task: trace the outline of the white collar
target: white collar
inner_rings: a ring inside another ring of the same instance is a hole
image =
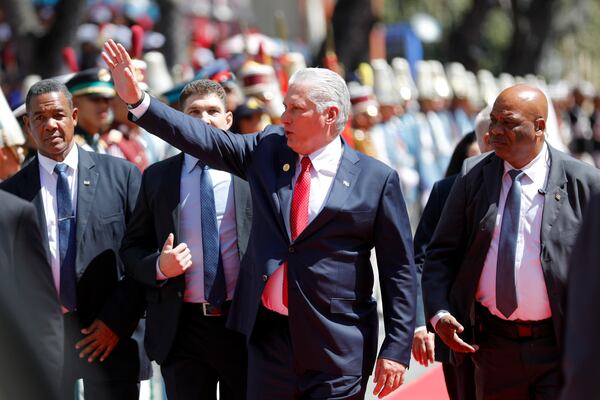
[[[184,161],[183,168],[188,174],[192,172],[193,170],[197,165],[199,161],[199,159],[189,154],[185,153],[184,154]]]
[[[324,172],[328,172],[334,174],[336,173],[338,164],[342,154],[343,149],[340,136],[335,136],[337,137],[325,146],[308,155],[315,171]],[[303,156],[299,155],[298,162],[300,161]]]
[[[522,168],[519,169],[524,172],[526,176],[534,182],[538,182],[543,184],[545,180],[547,168],[549,164],[549,153],[547,144],[544,142],[541,150],[535,158]],[[505,161],[504,162],[504,174],[509,173],[507,172],[515,168],[512,165]]]
[[[69,152],[65,158],[62,162],[72,169],[73,171],[77,171],[78,161],[78,146],[74,144]],[[51,175],[54,173],[54,168],[58,162],[50,158],[43,155],[38,151],[38,159],[41,166],[43,168]]]

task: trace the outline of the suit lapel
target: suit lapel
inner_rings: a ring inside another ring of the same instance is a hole
[[[550,157],[550,164],[547,184],[545,189],[546,193],[544,199],[544,205],[541,226],[541,240],[544,244],[547,232],[549,232],[549,227],[553,226],[555,220],[558,216],[563,203],[569,199],[565,187],[567,180],[562,158],[558,152],[548,145],[548,149]]]
[[[240,178],[232,174],[233,191],[235,210],[235,216],[237,240],[240,259],[245,253],[247,241],[251,227],[249,226],[251,221],[249,213],[251,213],[250,193],[248,184]]]
[[[48,260],[51,260],[48,239],[47,223],[45,217],[45,213],[41,191],[39,159],[38,161],[37,155],[23,170],[22,178],[19,184],[19,196],[33,204],[36,209],[40,230],[44,239],[43,244],[46,254]]]
[[[485,187],[485,193],[487,197],[487,201],[488,207],[485,211],[484,215],[481,216],[479,228],[492,234],[495,226],[501,188],[502,186],[503,162],[502,160],[494,155],[489,159],[487,163],[483,168],[483,183]]]
[[[291,231],[289,218],[290,214],[292,197],[292,178],[295,172],[296,162],[298,157],[299,156],[288,147],[284,145],[279,158],[279,165],[275,166],[278,168],[277,189],[277,197],[279,201],[279,207],[280,223],[287,233],[288,238],[291,242]]]
[[[483,180],[485,187],[487,196],[490,203],[494,203],[497,205],[499,198],[502,185],[503,163],[501,159],[494,155],[483,168]]]
[[[96,166],[88,152],[78,147],[78,154],[79,160],[78,165],[77,184],[76,229],[77,257],[81,253],[79,248],[82,244],[82,239],[89,220],[91,211],[93,207],[95,195],[98,183],[99,175],[95,168]]]
[[[353,189],[356,183],[357,177],[360,173],[360,169],[358,165],[359,159],[355,151],[344,144],[343,152],[339,167],[333,182],[328,196],[322,210],[315,218],[301,233],[296,240],[301,240],[306,237],[319,230],[325,224],[334,217],[337,213],[342,208]]]
[[[173,232],[175,244],[179,243],[180,231],[179,233],[180,222],[179,224],[181,206],[180,199],[180,189],[182,169],[183,167],[184,153],[180,153],[178,156],[173,158],[170,163],[162,178],[162,182],[160,186],[161,191],[158,195],[165,195],[165,212],[170,212],[170,220],[167,227],[169,232]]]

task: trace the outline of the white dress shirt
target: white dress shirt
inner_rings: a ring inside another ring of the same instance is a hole
[[[508,319],[512,320],[533,321],[541,320],[551,317],[551,311],[540,258],[541,251],[540,242],[541,227],[544,201],[544,195],[538,191],[545,188],[549,171],[549,154],[545,143],[541,152],[527,165],[521,169],[525,174],[521,180],[522,191],[520,209],[520,217],[515,255],[515,281],[518,307]],[[492,314],[501,318],[506,319],[496,307],[496,268],[502,219],[507,196],[513,181],[508,173],[513,167],[504,161],[504,170],[497,217],[492,239],[484,264],[476,294],[476,300],[489,309]]]
[[[53,278],[57,293],[60,293],[60,264],[59,237],[57,219],[57,207],[56,190],[58,175],[53,171],[58,162],[43,155],[38,152],[41,193],[46,223],[46,228],[51,259],[51,266]],[[74,214],[76,215],[77,205],[77,179],[78,157],[78,148],[74,144],[63,162],[69,167],[67,170],[67,179],[70,191]]]
[[[192,255],[192,266],[186,270],[185,277],[186,285],[184,295],[184,302],[201,303],[207,302],[204,293],[204,281],[201,209],[200,200],[200,179],[201,169],[198,165],[198,159],[185,153],[180,180],[180,203],[179,236],[178,241],[186,243]],[[237,240],[233,183],[231,175],[223,171],[208,169],[212,181],[215,201],[215,207],[217,219],[217,227],[219,231],[220,248],[226,284],[228,300],[232,299],[239,271],[240,261]],[[157,279],[162,280],[167,279],[157,267]]]
[[[311,161],[312,165],[310,169],[310,187],[309,200],[308,223],[312,222],[322,209],[329,193],[334,179],[338,169],[342,154],[342,145],[340,137],[338,136],[324,147],[308,155]],[[304,156],[300,155],[296,162],[295,174],[292,180],[292,185],[294,188],[301,171],[301,160]],[[289,221],[290,215],[285,216]]]
[[[549,152],[545,142],[541,151],[531,162],[521,169],[525,174],[521,179],[521,193],[520,216],[515,255],[515,281],[517,297],[517,308],[508,320],[535,321],[551,318],[551,310],[540,258],[541,250],[541,225],[543,213],[544,195],[539,192],[546,187],[550,166]],[[475,297],[477,301],[489,309],[492,314],[503,319],[508,319],[496,308],[496,269],[498,253],[498,248],[502,219],[507,196],[513,181],[507,171],[515,168],[505,161],[495,226],[492,238],[483,267]],[[434,328],[441,317],[449,313],[440,310],[430,321]]]
[[[309,171],[310,175],[310,186],[308,212],[308,223],[310,224],[324,207],[340,163],[343,151],[341,139],[338,135],[335,139],[324,147],[308,155],[311,161],[312,165]],[[282,301],[283,285],[283,265],[281,265],[269,278],[263,291],[262,300],[263,305],[270,310],[283,315],[288,315],[288,311]],[[295,174],[292,180],[292,185],[294,188],[301,171],[301,160],[304,155],[299,155],[296,164]],[[291,215],[286,215],[285,218],[289,219]]]

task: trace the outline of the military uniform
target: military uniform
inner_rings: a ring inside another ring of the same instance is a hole
[[[112,99],[116,95],[109,70],[102,68],[94,68],[82,71],[72,76],[66,83],[67,88],[74,98],[81,96],[86,96],[92,98]],[[101,136],[101,132],[89,132],[79,124],[75,128],[74,141],[85,150],[102,154],[106,154],[108,146]],[[80,117],[82,112],[80,108]]]

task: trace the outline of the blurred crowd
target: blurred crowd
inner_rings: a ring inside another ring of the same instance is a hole
[[[495,76],[488,70],[470,71],[458,63],[444,64],[437,60],[421,60],[413,64],[401,57],[373,59],[350,71],[338,63],[334,52],[328,51],[324,60],[311,60],[293,45],[249,30],[239,33],[226,30],[214,31],[206,20],[198,19],[187,51],[186,64],[175,64],[159,50],[165,43],[165,38],[153,30],[152,13],[93,5],[88,11],[87,21],[78,28],[76,46],[64,49],[64,73],[53,78],[65,84],[77,109],[74,141],[84,150],[126,159],[142,172],[151,165],[181,152],[132,121],[131,107],[117,96],[109,70],[101,57],[102,44],[111,39],[122,44],[133,58],[136,77],[144,91],[174,108],[181,110],[181,91],[192,81],[206,79],[219,83],[226,93],[225,107],[233,116],[233,123],[228,130],[238,134],[250,134],[280,123],[290,76],[308,66],[323,66],[339,73],[346,81],[350,96],[351,114],[342,133],[343,141],[353,148],[383,162],[398,173],[411,227],[415,231],[436,182],[459,173],[463,159],[478,153],[475,132],[487,134],[492,106],[500,93],[519,83],[526,83],[540,89],[548,100],[548,118],[544,120],[546,140],[553,148],[568,152],[585,162],[600,168],[600,91],[588,82],[547,82],[540,75],[514,76],[504,73]],[[11,36],[6,24],[0,23],[0,41],[3,45],[2,64],[3,90],[0,94],[0,182],[11,177],[36,156],[35,143],[24,124],[26,95],[41,76],[30,75],[21,79],[15,57],[11,56]],[[284,163],[283,171],[287,172],[290,166]],[[455,206],[458,214],[464,207]]]
[[[157,50],[164,42],[162,35],[152,30],[152,22],[147,14],[134,20],[126,14],[112,13],[109,8],[95,9],[91,7],[88,21],[78,28],[76,48],[64,49],[66,73],[56,77],[70,88],[80,113],[77,135],[78,143],[88,149],[124,158],[133,162],[140,170],[179,151],[127,120],[127,106],[114,94],[110,76],[99,56],[101,43],[110,38],[123,44],[135,58],[135,63],[146,90],[177,109],[180,90],[191,80],[209,78],[222,84],[227,94],[227,106],[234,116],[231,131],[244,134],[259,131],[269,124],[277,124],[283,111],[282,103],[289,75],[308,64],[324,65],[343,74],[351,94],[352,114],[344,133],[345,142],[398,170],[412,223],[414,227],[434,183],[443,177],[455,145],[466,134],[474,130],[474,120],[477,113],[491,103],[500,91],[516,83],[527,82],[540,87],[551,101],[547,133],[549,143],[593,164],[600,165],[600,96],[593,85],[587,82],[547,82],[540,76],[515,77],[505,73],[495,76],[487,70],[467,71],[459,62],[445,65],[435,60],[420,60],[413,66],[399,56],[390,61],[375,59],[361,65],[354,71],[344,71],[331,51],[322,62],[308,61],[302,52],[291,51],[282,41],[254,32],[223,37],[208,49],[202,35],[194,35],[189,51],[189,63],[169,68],[164,56]],[[33,75],[24,78],[20,85],[5,85],[5,98],[1,99],[2,117],[0,179],[6,179],[34,154],[35,148],[18,122],[24,111],[24,93],[41,77]],[[5,77],[11,76],[11,63],[4,62]]]

